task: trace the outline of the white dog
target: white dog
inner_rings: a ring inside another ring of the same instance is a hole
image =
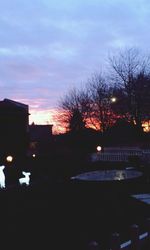
[[[5,188],[5,175],[3,169],[4,171],[5,166],[3,165],[1,166],[0,167],[0,188]]]
[[[24,185],[29,185],[30,181],[30,177],[29,177],[31,173],[30,172],[26,172],[22,171],[22,174],[26,177],[19,178],[19,182],[21,185],[26,184]]]

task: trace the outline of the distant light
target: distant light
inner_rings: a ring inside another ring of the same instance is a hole
[[[31,156],[34,158],[37,156],[34,154]]]
[[[116,102],[116,97],[112,97],[111,100],[111,102],[114,102],[112,103]]]
[[[13,157],[11,156],[7,156],[6,158],[7,162],[12,162],[13,161]]]
[[[97,150],[99,153],[102,149],[102,147],[101,146],[97,146]]]

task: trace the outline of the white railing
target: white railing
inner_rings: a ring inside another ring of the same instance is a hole
[[[128,162],[130,156],[137,156],[142,159],[147,161],[150,162],[150,149],[144,150],[134,147],[130,148],[131,147],[124,147],[126,148],[120,147],[116,147],[112,148],[104,148],[104,152],[100,152],[94,153],[91,155],[91,160],[92,162],[97,161],[117,161],[121,162],[123,161]]]
[[[108,250],[149,250],[150,248],[150,219],[148,218],[146,222],[146,232],[142,234],[139,233],[139,226],[135,224],[131,226],[130,231],[130,240],[127,241],[123,243],[121,243],[119,233],[116,233],[112,234],[112,238],[110,244],[110,248],[109,246]],[[103,250],[100,246],[98,242],[94,241],[90,242],[87,249],[90,250]]]
[[[99,152],[101,153],[96,153],[92,154],[91,159],[92,162],[97,161],[116,161],[123,162],[121,161],[125,162],[123,161],[127,162],[129,160],[129,156],[137,156],[141,157],[143,155],[140,153],[105,153]]]

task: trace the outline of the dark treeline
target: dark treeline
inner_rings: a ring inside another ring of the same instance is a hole
[[[133,125],[138,129],[142,131],[142,123],[150,120],[150,73],[149,56],[143,56],[136,48],[131,48],[120,51],[114,56],[109,57],[109,67],[108,74],[104,75],[102,72],[93,74],[82,89],[75,88],[69,91],[59,102],[59,108],[61,111],[56,119],[66,126],[66,131],[78,131],[87,127],[91,127],[99,131],[104,132],[113,126],[120,119]]]

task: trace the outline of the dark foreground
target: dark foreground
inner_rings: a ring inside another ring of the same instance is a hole
[[[42,183],[28,187],[14,188],[0,192],[0,199],[1,203],[0,210],[1,214],[0,223],[0,241],[7,250],[9,246],[14,249],[36,249],[37,247],[43,249],[63,249],[68,250],[83,249],[87,249],[88,242],[92,240],[97,240],[104,250],[109,246],[112,232],[120,232],[122,242],[130,238],[129,227],[135,223],[139,225],[142,233],[145,229],[144,226],[146,218],[150,217],[150,210],[148,205],[139,202],[130,197],[130,193],[149,192],[149,184],[142,182],[136,182],[125,185],[100,184],[88,183],[74,183],[66,182],[54,183],[47,181]]]

